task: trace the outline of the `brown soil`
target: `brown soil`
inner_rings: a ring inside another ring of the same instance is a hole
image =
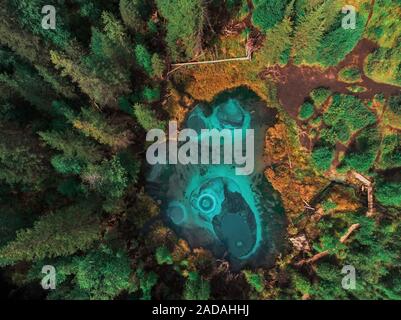
[[[281,103],[284,108],[293,118],[297,118],[299,107],[309,95],[310,91],[318,87],[325,87],[334,92],[352,94],[362,99],[371,99],[376,94],[382,93],[387,97],[401,92],[401,88],[396,86],[386,84],[378,83],[369,78],[364,74],[363,67],[364,62],[367,56],[378,47],[375,43],[367,39],[362,39],[350,54],[349,53],[343,61],[336,66],[325,69],[314,66],[298,66],[291,63],[282,67],[276,65],[266,69],[260,74],[262,78],[272,78],[277,84],[278,96]],[[343,68],[350,65],[357,66],[361,72],[362,81],[357,84],[368,89],[364,92],[358,93],[353,93],[348,90],[349,84],[338,80],[338,72]]]

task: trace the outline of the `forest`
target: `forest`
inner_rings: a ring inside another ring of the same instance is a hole
[[[321,300],[344,299],[401,300],[401,75],[401,1],[395,0],[2,0],[0,9],[0,297],[12,299],[86,300],[219,300],[226,299],[291,300]],[[148,190],[149,165],[146,160],[146,133],[153,128],[166,129],[171,119],[182,126],[197,103],[211,103],[222,91],[249,88],[276,114],[275,121],[264,133],[264,155],[267,160],[261,179],[269,182],[282,203],[286,221],[284,235],[270,263],[242,263],[240,268],[234,268],[227,254],[217,254],[205,246],[196,246],[167,222],[163,206]],[[56,269],[56,290],[42,289],[43,265]],[[56,15],[56,28],[44,29],[42,7],[52,4]],[[347,29],[342,26],[344,5],[355,7],[355,28]],[[342,285],[344,265],[356,269],[355,287],[347,289]],[[184,63],[230,59],[235,61],[197,65]]]

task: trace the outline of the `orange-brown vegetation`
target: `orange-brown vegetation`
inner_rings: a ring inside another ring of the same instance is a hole
[[[272,156],[270,160],[272,165],[266,169],[265,174],[274,187],[281,195],[285,210],[289,219],[294,218],[304,211],[305,206],[305,202],[310,201],[317,191],[322,188],[327,181],[315,175],[313,171],[308,168],[308,161],[304,153],[300,152],[290,142],[288,130],[285,124],[279,123],[268,130],[266,138],[266,153]]]

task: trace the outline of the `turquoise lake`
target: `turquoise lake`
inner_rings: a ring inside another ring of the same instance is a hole
[[[156,200],[160,201],[163,218],[168,225],[176,231],[179,236],[187,240],[192,247],[203,247],[211,250],[217,258],[227,258],[234,269],[247,265],[257,266],[271,264],[277,254],[283,247],[283,237],[285,226],[285,216],[279,195],[274,190],[263,174],[266,166],[264,151],[266,129],[276,123],[276,111],[265,104],[255,93],[244,87],[236,89],[222,92],[210,104],[200,102],[195,105],[181,128],[190,128],[198,132],[198,139],[202,140],[201,129],[254,129],[255,137],[254,155],[255,167],[252,175],[236,175],[234,164],[197,164],[155,165],[150,168],[147,178],[148,193]]]

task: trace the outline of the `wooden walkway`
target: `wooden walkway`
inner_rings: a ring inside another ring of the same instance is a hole
[[[211,64],[228,62],[235,61],[249,61],[251,60],[251,56],[249,55],[245,57],[232,58],[204,61],[192,62],[178,63],[172,64],[173,67],[177,67],[194,65]]]

